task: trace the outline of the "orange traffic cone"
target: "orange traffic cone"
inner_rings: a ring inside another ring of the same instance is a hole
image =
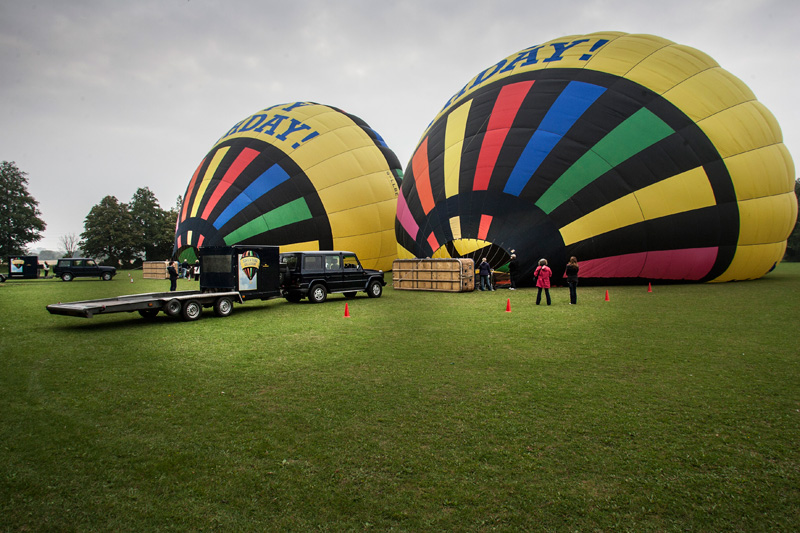
[[[344,316],[345,318],[349,318],[350,316],[348,304],[346,302],[345,307]]]
[[[648,291],[646,292],[651,293],[653,292],[652,289],[651,283],[648,283]]]
[[[605,295],[605,301],[609,301],[609,294],[608,290],[606,290]]]
[[[510,297],[507,301],[506,309],[505,311],[510,313],[511,312],[510,299]]]

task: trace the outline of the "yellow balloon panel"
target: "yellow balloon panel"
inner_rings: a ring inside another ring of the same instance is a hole
[[[730,266],[722,275],[712,281],[721,282],[758,279],[770,271],[782,258],[786,249],[786,242],[738,246]]]
[[[782,194],[789,190],[793,190],[795,178],[794,164],[784,144],[775,144],[773,145],[739,154],[726,159],[725,163],[729,171],[739,201],[762,197]]]
[[[721,111],[697,123],[713,143],[722,157],[727,158],[751,150],[782,142],[782,137],[774,117],[759,102],[751,101]]]
[[[586,68],[598,70],[619,76],[625,76],[636,66],[661,49],[671,44],[669,40],[647,35],[625,35],[616,38],[607,44],[603,45],[602,54],[597,54],[588,61]],[[605,38],[602,34],[594,34],[590,37]],[[580,56],[576,59],[580,61]]]
[[[665,93],[664,97],[678,107],[694,121],[699,121],[722,111],[755,99],[753,94],[735,78],[726,71],[720,68],[712,68],[698,73]]]
[[[746,245],[786,241],[793,228],[797,213],[797,201],[794,192],[780,195],[763,197],[739,202],[739,209],[741,225],[739,240],[739,244]]]

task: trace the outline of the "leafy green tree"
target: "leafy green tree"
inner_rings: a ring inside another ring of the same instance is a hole
[[[133,218],[127,205],[118,201],[115,196],[105,196],[100,203],[92,207],[84,222],[84,231],[81,235],[82,240],[80,247],[88,256],[104,259],[110,264],[117,265],[121,262],[131,261],[137,254],[137,239],[134,229]]]
[[[800,261],[800,216],[793,230],[788,239],[787,248],[785,256],[785,259],[789,261]],[[800,180],[795,180],[795,193],[799,204],[800,202]]]
[[[2,161],[0,165],[0,257],[25,253],[25,249],[28,244],[38,241],[41,237],[41,233],[46,227],[45,222],[41,219],[37,201],[28,192],[26,174],[19,169],[14,162]]]
[[[147,260],[162,260],[171,256],[173,247],[177,214],[170,211],[166,211],[161,208],[154,194],[148,187],[137,189],[128,208],[132,218],[132,235],[134,239],[137,254]]]

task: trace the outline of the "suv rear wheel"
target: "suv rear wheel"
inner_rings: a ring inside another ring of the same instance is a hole
[[[310,302],[315,303],[321,303],[325,301],[327,297],[327,291],[324,285],[318,283],[311,287],[308,296]]]
[[[292,292],[285,294],[285,296],[286,300],[292,303],[298,303],[301,299],[302,298],[300,294]]]
[[[66,272],[61,275],[61,279],[66,282],[72,281],[73,277],[73,274],[69,272]]]

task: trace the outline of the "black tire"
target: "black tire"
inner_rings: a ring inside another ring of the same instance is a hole
[[[296,293],[288,293],[285,297],[287,301],[288,301],[292,303],[298,303],[302,298],[300,294]]]
[[[101,279],[104,281],[111,281],[113,277],[111,273],[109,272],[105,272],[101,275]]]
[[[343,294],[345,298],[350,299],[354,298],[356,296],[357,292],[358,291],[350,291],[348,292],[344,292]]]
[[[0,274],[0,283],[4,283],[6,281],[6,277],[4,275]]]
[[[69,272],[66,272],[61,275],[61,279],[66,282],[72,281],[74,278],[73,274]]]
[[[181,312],[181,316],[183,320],[188,321],[193,321],[199,319],[202,313],[202,305],[196,300],[191,299],[184,302]]]
[[[229,297],[220,297],[215,301],[214,306],[214,312],[216,316],[221,317],[226,317],[231,315],[233,311],[233,300]]]
[[[327,296],[327,290],[325,286],[319,283],[311,287],[308,296],[309,301],[313,303],[322,303],[326,300]]]
[[[171,299],[164,305],[163,310],[168,316],[175,317],[179,316],[181,314],[182,306],[180,300],[176,299]]]
[[[156,317],[158,313],[158,309],[142,309],[138,311],[140,315],[144,318],[148,319],[152,319]]]
[[[369,283],[367,290],[367,293],[370,298],[379,298],[382,294],[382,285],[378,280],[374,280]]]

